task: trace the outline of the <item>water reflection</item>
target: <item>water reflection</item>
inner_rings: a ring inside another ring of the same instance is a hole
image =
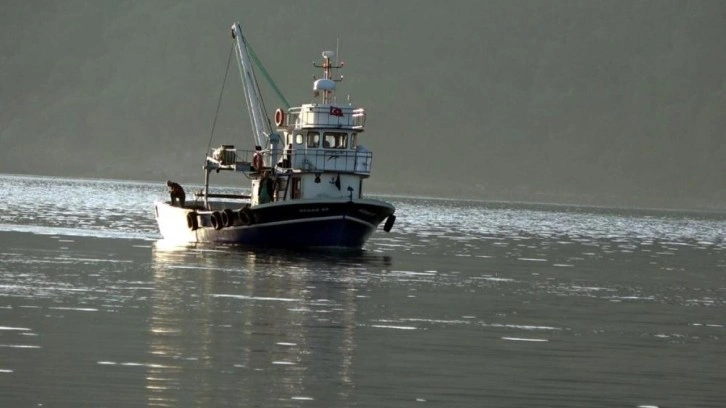
[[[192,402],[201,406],[245,401],[265,405],[304,400],[346,400],[355,385],[353,379],[353,358],[355,350],[356,300],[360,287],[367,282],[369,265],[390,266],[390,258],[361,253],[349,254],[253,251],[236,247],[172,246],[159,240],[152,248],[152,269],[155,288],[149,299],[149,346],[146,385],[148,406],[166,406]],[[335,387],[320,387],[319,383],[326,380],[339,385]]]

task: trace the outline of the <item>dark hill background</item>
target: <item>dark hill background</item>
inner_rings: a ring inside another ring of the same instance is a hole
[[[6,0],[0,3],[0,172],[166,181],[200,182],[202,163],[231,44],[227,27],[239,19],[250,42],[292,104],[311,101],[312,64],[324,49],[334,49],[339,37],[346,68],[338,97],[350,94],[353,102],[369,109],[364,144],[374,151],[374,173],[368,184],[368,192],[584,204],[709,209],[726,209],[726,3],[719,1],[369,1],[28,1]],[[212,144],[252,145],[237,72],[233,64]],[[278,104],[271,94],[266,98],[271,112]]]

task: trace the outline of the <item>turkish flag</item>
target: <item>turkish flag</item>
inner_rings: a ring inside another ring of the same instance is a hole
[[[343,112],[341,108],[332,106],[330,108],[330,115],[335,116],[341,117],[343,116]]]

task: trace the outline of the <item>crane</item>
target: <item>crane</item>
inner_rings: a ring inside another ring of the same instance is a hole
[[[268,148],[271,150],[273,163],[276,162],[279,149],[280,137],[277,133],[272,131],[271,125],[265,107],[250,58],[250,51],[246,40],[242,32],[239,22],[235,22],[231,28],[232,37],[235,41],[235,49],[241,78],[243,85],[246,104],[250,118],[255,144],[262,147],[264,149]]]

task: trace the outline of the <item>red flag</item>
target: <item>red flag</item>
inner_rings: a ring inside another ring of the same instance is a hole
[[[343,116],[343,112],[341,108],[332,106],[330,108],[330,115],[335,116],[341,117]]]

